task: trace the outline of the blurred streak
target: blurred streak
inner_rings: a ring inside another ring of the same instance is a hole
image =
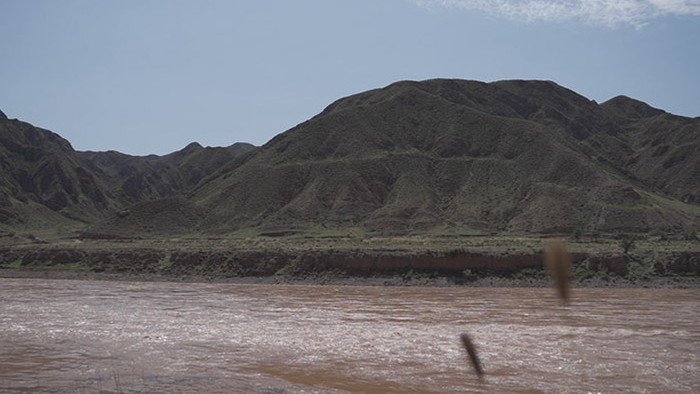
[[[572,262],[571,256],[567,250],[566,243],[561,240],[548,240],[546,244],[544,260],[558,295],[562,301],[566,305],[569,299],[570,277]]]
[[[467,334],[461,334],[460,338],[464,347],[466,350],[470,360],[478,377],[481,378],[483,377],[483,370],[480,362],[477,355],[476,350],[470,338]]]

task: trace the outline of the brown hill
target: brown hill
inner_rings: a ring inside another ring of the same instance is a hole
[[[78,152],[88,167],[101,179],[105,180],[109,187],[110,192],[126,205],[135,203],[179,196],[184,197],[188,196],[192,189],[204,178],[220,169],[237,156],[255,148],[252,144],[237,143],[228,147],[202,147],[199,143],[193,142],[181,150],[164,156],[132,156],[113,151],[103,152]]]
[[[231,166],[235,158],[255,149],[253,145],[245,143],[237,143],[227,147],[203,147],[197,143],[191,143],[182,150],[160,157],[153,155],[145,157],[134,157],[115,152],[87,152],[81,153],[93,171],[102,179],[106,179],[110,192],[116,195],[124,208],[106,218],[91,225],[83,233],[83,237],[104,238],[118,237],[123,238],[138,236],[148,237],[190,233],[200,231],[199,224],[205,212],[194,205],[189,198],[193,189],[206,177]]]
[[[205,148],[194,142],[182,150],[162,157],[153,155],[144,157],[132,156],[113,151],[105,152],[76,152],[69,142],[54,133],[17,120],[9,119],[0,112],[0,230],[25,229],[35,231],[60,228],[79,229],[90,223],[112,222],[117,213],[135,204],[144,204],[134,212],[156,214],[175,224],[171,226],[156,225],[168,232],[177,227],[189,228],[191,220],[175,220],[162,212],[179,204],[204,177],[216,172],[218,168],[229,164],[233,158],[255,148],[251,144],[238,143],[226,148]],[[190,203],[183,203],[180,211],[189,212]],[[148,204],[163,199],[167,201]],[[149,230],[154,225],[144,225]],[[145,221],[154,221],[153,216]],[[189,213],[183,217],[191,218]]]
[[[169,155],[137,157],[114,152],[74,152],[67,141],[50,132],[0,115],[0,225],[7,227],[52,216],[91,223],[87,232],[97,236],[153,236],[190,233],[226,233],[239,230],[280,233],[311,229],[360,229],[379,233],[474,232],[565,233],[575,232],[655,232],[676,233],[700,226],[700,156],[692,154],[700,148],[700,120],[672,115],[622,95],[600,105],[550,81],[503,81],[491,83],[440,79],[420,82],[405,81],[337,100],[315,117],[279,135],[260,149],[243,143],[224,148],[205,148],[195,143]]]
[[[697,151],[700,146],[700,118],[689,118],[673,115],[650,107],[646,104],[620,95],[600,105],[619,123],[622,130],[618,140],[613,144],[619,146],[617,154],[621,167],[630,176],[641,181],[648,187],[660,193],[669,195],[684,202],[696,205],[700,204],[700,156]],[[601,148],[607,141],[600,141]]]
[[[84,165],[68,141],[49,131],[37,128],[27,123],[9,119],[3,115],[0,119],[0,224],[8,226],[20,226],[32,228],[40,228],[46,226],[61,226],[72,223],[98,220],[102,214],[112,206],[112,202],[101,186],[100,182]]]
[[[457,80],[433,80],[421,82],[403,82],[338,100],[312,119],[274,138],[248,159],[246,163],[202,185],[195,194],[195,201],[209,212],[204,228],[228,231],[254,226],[265,228],[301,228],[319,225],[334,227],[359,226],[370,230],[407,232],[446,228],[483,231],[550,232],[592,231],[611,232],[677,231],[698,224],[698,208],[692,197],[677,201],[685,194],[693,195],[700,189],[695,158],[679,155],[671,162],[643,152],[644,143],[635,138],[650,131],[641,127],[631,116],[651,116],[643,124],[664,124],[668,135],[697,133],[699,120],[675,117],[672,123],[662,111],[637,111],[632,115],[596,103],[549,81],[503,81],[489,84]],[[651,182],[657,176],[684,187],[662,189]],[[698,148],[697,139],[686,142]],[[667,163],[666,172],[655,173]]]

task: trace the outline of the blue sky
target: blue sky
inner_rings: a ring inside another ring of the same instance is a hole
[[[206,146],[224,146],[241,141],[262,145],[272,137],[316,115],[335,99],[405,79],[457,78],[487,81],[506,79],[550,79],[600,103],[621,93],[682,116],[700,116],[700,0],[282,0],[278,1],[190,0],[0,0],[0,108],[9,118],[17,118],[51,130],[70,140],[76,150],[114,150],[137,155],[170,153],[195,140]]]

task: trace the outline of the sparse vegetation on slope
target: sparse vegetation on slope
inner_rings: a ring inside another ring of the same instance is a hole
[[[691,196],[679,202],[680,194],[665,191],[646,183],[619,155],[635,153],[635,127],[619,119],[620,114],[548,81],[507,81],[490,84],[469,81],[433,80],[422,82],[404,82],[341,99],[310,120],[274,138],[244,164],[203,184],[193,197],[211,212],[204,227],[225,232],[250,227],[266,229],[301,229],[321,223],[333,228],[358,225],[381,233],[418,233],[445,226],[464,228],[482,232],[571,233],[576,230],[609,233],[646,232],[656,228],[666,233],[679,233],[685,226],[697,226],[700,211]],[[693,177],[670,174],[684,184],[687,190],[700,190],[700,182]],[[698,170],[687,157],[670,166],[692,174]],[[668,133],[689,133],[685,128],[700,130],[700,123],[686,118],[681,131],[671,126]],[[664,111],[639,111],[643,115],[666,117]],[[652,169],[662,165],[649,156]]]
[[[6,231],[54,228],[102,237],[165,237],[175,235],[218,235],[236,232],[291,234],[359,230],[375,235],[446,234],[625,234],[640,233],[684,237],[700,228],[700,163],[695,153],[700,147],[700,120],[675,116],[626,97],[617,97],[601,105],[549,81],[503,81],[491,83],[439,79],[419,82],[407,81],[340,99],[313,118],[281,134],[260,149],[242,143],[226,148],[205,148],[195,143],[166,156],[133,157],[116,152],[74,152],[67,141],[50,132],[0,116],[0,166],[0,226]]]

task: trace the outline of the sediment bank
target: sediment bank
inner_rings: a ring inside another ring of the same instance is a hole
[[[479,252],[458,249],[443,251],[412,249],[324,249],[282,248],[275,250],[252,250],[233,248],[224,248],[216,250],[186,250],[171,246],[163,247],[96,245],[85,246],[27,245],[0,249],[0,277],[33,277],[77,279],[196,281],[207,281],[241,283],[280,283],[358,285],[505,286],[549,286],[543,266],[541,253],[533,252],[514,253],[487,251]],[[574,285],[590,287],[614,286],[618,287],[641,286],[664,287],[700,287],[700,252],[650,252],[638,254],[574,251],[572,255],[574,263],[573,275]]]

